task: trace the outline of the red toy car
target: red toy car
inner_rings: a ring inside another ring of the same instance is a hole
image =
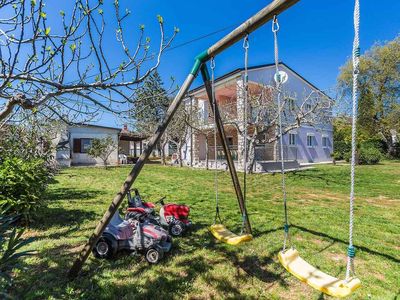
[[[191,224],[189,220],[190,207],[186,205],[172,204],[165,204],[164,202],[165,196],[155,203],[161,203],[161,207],[159,212],[159,216],[156,216],[154,209],[156,204],[142,201],[139,193],[137,189],[134,189],[135,195],[133,199],[130,192],[128,192],[128,205],[129,205],[125,219],[134,219],[143,222],[148,222],[158,224],[168,228],[171,235],[176,236],[180,236],[190,228]]]

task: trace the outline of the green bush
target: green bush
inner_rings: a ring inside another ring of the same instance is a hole
[[[351,148],[351,144],[344,141],[336,141],[334,144],[334,149],[333,158],[336,160],[340,160],[345,159],[347,153],[350,152]]]
[[[0,209],[6,209],[8,213],[21,215],[25,221],[29,222],[35,211],[44,204],[43,194],[52,176],[43,160],[39,159],[34,159],[26,161],[20,158],[8,158],[1,163],[0,164]]]
[[[378,164],[383,157],[382,152],[378,149],[379,148],[362,146],[359,151],[358,160],[359,164],[369,165]]]
[[[370,147],[362,146],[358,149],[357,154],[357,160],[358,164],[363,165],[372,165],[377,164],[383,159],[383,155],[380,150],[374,147]],[[348,163],[349,162],[351,158],[351,152],[349,152],[345,154],[345,159]]]
[[[374,148],[380,151],[382,155],[388,151],[386,143],[380,138],[370,138],[366,140],[361,142],[361,147],[364,148]]]

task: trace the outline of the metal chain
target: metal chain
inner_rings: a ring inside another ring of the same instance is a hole
[[[273,19],[272,26],[272,30],[274,38],[274,56],[276,72],[275,77],[277,93],[278,116],[279,130],[280,153],[281,163],[281,183],[283,196],[284,212],[285,219],[284,230],[284,234],[283,251],[287,250],[286,249],[288,239],[290,239],[289,234],[289,228],[287,206],[287,196],[286,191],[285,172],[283,144],[282,133],[282,118],[281,109],[282,111],[281,102],[281,96],[282,92],[281,87],[281,77],[279,71],[279,56],[278,37],[279,25],[278,20],[276,14]]]
[[[353,245],[353,233],[354,211],[355,185],[355,175],[356,153],[357,116],[358,112],[357,110],[359,93],[358,88],[359,62],[360,53],[359,38],[359,25],[360,21],[359,0],[355,0],[354,15],[354,31],[353,52],[352,56],[353,66],[353,79],[352,102],[352,125],[351,156],[351,183],[349,205],[350,203],[349,230],[349,241],[347,262],[346,273],[346,281],[350,280],[350,275],[355,273],[354,270],[354,265],[355,249]]]
[[[247,119],[248,91],[248,59],[249,39],[249,35],[247,34],[244,39],[243,43],[244,53],[244,77],[243,110],[243,129],[244,143],[243,145],[244,149],[243,154],[243,172],[244,170],[243,179],[243,197],[244,203],[246,202],[247,188],[247,162],[248,158],[247,139]],[[242,219],[242,225],[241,234],[244,232],[246,216],[243,212]]]
[[[214,219],[214,224],[216,223],[217,219],[221,222],[221,220],[219,212],[219,200],[218,179],[218,161],[217,157],[218,153],[217,148],[217,125],[216,108],[215,87],[215,76],[214,72],[215,66],[215,60],[213,56],[210,61],[211,74],[212,96],[212,101],[211,105],[213,105],[214,109],[214,156],[215,154],[214,161],[215,165],[214,172],[214,179],[215,193],[216,209]]]

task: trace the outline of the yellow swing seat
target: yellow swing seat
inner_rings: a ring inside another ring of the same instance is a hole
[[[298,251],[294,249],[288,249],[288,250],[279,252],[278,257],[280,262],[286,270],[299,279],[314,288],[328,295],[336,297],[345,297],[349,295],[362,285],[358,278],[351,278],[347,281],[338,279],[327,274],[319,270],[300,257]]]
[[[244,242],[246,242],[252,240],[253,238],[251,234],[247,234],[237,235],[228,230],[224,225],[220,224],[215,224],[210,227],[210,230],[213,235],[216,239],[221,241],[230,245],[238,245]]]

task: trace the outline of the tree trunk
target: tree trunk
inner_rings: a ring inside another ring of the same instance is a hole
[[[273,146],[273,159],[274,161],[278,161],[279,156],[278,153],[278,139],[275,139]],[[275,137],[279,136],[279,131],[277,126],[276,125],[275,132]]]
[[[177,150],[178,148],[178,153],[179,167],[183,167],[182,154],[182,149],[183,143],[180,141],[178,144]]]
[[[206,170],[210,169],[209,168],[209,144],[208,137],[206,134],[205,138],[206,154],[205,161],[206,159]],[[215,157],[215,161],[216,163],[216,159]]]
[[[247,161],[248,159],[247,172],[249,173],[253,173],[255,162],[255,151],[256,139],[254,135],[250,140],[249,143],[248,147],[249,151],[248,152],[248,156]]]
[[[162,164],[165,166],[166,164],[165,145],[166,147],[167,141],[165,141],[161,143],[161,147],[160,151]]]

